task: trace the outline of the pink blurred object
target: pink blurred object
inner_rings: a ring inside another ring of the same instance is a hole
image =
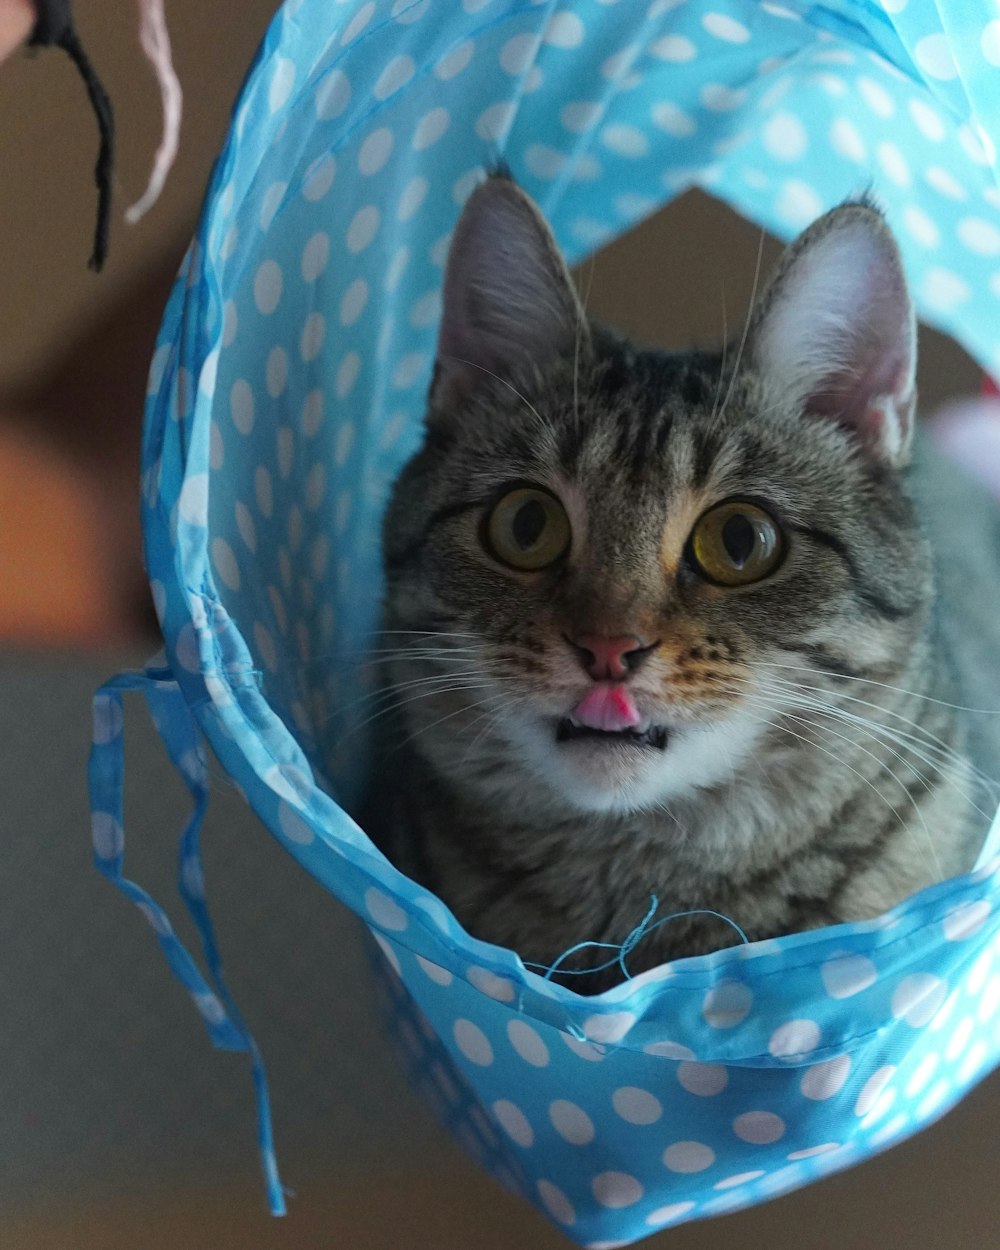
[[[980,480],[1000,501],[1000,397],[992,383],[987,383],[981,397],[955,401],[942,407],[928,423],[928,431],[935,446],[954,460],[971,475]]]

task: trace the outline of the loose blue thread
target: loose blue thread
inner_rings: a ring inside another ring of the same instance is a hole
[[[656,894],[651,894],[649,907],[644,917],[621,944],[592,941],[582,941],[567,949],[550,965],[527,963],[526,967],[541,973],[547,982],[558,972],[566,976],[585,976],[606,970],[618,964],[625,980],[633,979],[625,961],[634,949],[646,936],[667,923],[682,918],[699,915],[708,915],[722,920],[735,929],[744,944],[750,944],[750,940],[740,926],[731,918],[711,909],[694,909],[672,914],[651,923],[660,905]],[[561,965],[575,953],[588,949],[596,950],[600,949],[616,951],[616,955],[599,966],[583,969],[562,969]]]

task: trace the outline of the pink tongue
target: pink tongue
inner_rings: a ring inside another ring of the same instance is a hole
[[[595,685],[574,710],[572,716],[581,726],[606,731],[618,731],[633,727],[638,724],[641,718],[630,693],[622,686],[612,683],[600,683]]]

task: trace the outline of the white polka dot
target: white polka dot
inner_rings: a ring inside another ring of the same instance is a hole
[[[239,501],[235,505],[235,517],[237,528],[244,543],[251,553],[255,553],[257,548],[257,539],[256,530],[252,514],[245,504]]]
[[[663,1162],[669,1171],[684,1174],[691,1174],[704,1171],[715,1162],[715,1153],[708,1145],[695,1141],[681,1141],[673,1144],[664,1151]]]
[[[325,575],[328,563],[329,553],[329,540],[326,534],[322,533],[315,537],[310,549],[309,560],[310,571],[317,580],[322,579]]]
[[[766,1145],[774,1143],[782,1137],[786,1130],[785,1122],[778,1116],[773,1113],[764,1111],[750,1111],[737,1116],[733,1122],[733,1132],[742,1140],[753,1145]]]
[[[660,1119],[663,1109],[659,1099],[646,1090],[633,1086],[621,1086],[612,1093],[612,1104],[617,1115],[626,1122],[636,1125],[649,1125]]]
[[[895,1074],[897,1068],[893,1065],[887,1065],[878,1069],[866,1082],[859,1094],[854,1107],[854,1111],[857,1116],[863,1117],[869,1114]]]
[[[582,1030],[589,1040],[600,1043],[612,1044],[622,1040],[627,1034],[636,1022],[636,1017],[632,1012],[619,1011],[605,1014],[596,1014],[588,1016],[582,1024]]]
[[[532,1026],[521,1020],[513,1020],[508,1023],[506,1031],[511,1044],[520,1057],[529,1064],[536,1067],[545,1067],[550,1059],[548,1048],[538,1033]]]
[[[812,74],[807,81],[812,85],[818,86],[829,95],[835,98],[841,98],[847,94],[848,88],[843,78],[828,72]]]
[[[433,72],[440,81],[449,81],[458,75],[467,67],[473,56],[475,49],[473,40],[467,40],[450,51],[437,62]]]
[[[808,145],[807,133],[803,124],[795,114],[784,112],[775,114],[764,124],[762,135],[764,146],[771,155],[777,159],[787,161],[799,160],[806,152]]]
[[[940,166],[930,166],[924,172],[925,179],[931,187],[940,193],[954,200],[964,200],[968,198],[968,193],[959,181],[947,170]]]
[[[394,144],[394,137],[392,131],[384,126],[369,133],[360,146],[357,163],[359,172],[363,175],[370,176],[382,169],[390,157]]]
[[[986,949],[976,960],[965,980],[964,990],[970,995],[976,995],[982,990],[986,983],[992,967],[993,957],[990,950]]]
[[[256,653],[261,657],[266,668],[272,671],[277,671],[277,656],[275,644],[269,631],[259,622],[255,622],[253,628],[253,634]],[[292,766],[282,766],[286,772]]]
[[[940,242],[940,233],[935,223],[924,211],[914,204],[907,204],[904,209],[902,216],[904,225],[910,234],[924,247],[936,247]]]
[[[711,1027],[719,1029],[730,1029],[741,1023],[750,1012],[754,997],[748,986],[739,981],[727,981],[719,984],[706,994],[702,1006],[702,1016]]]
[[[939,1055],[934,1052],[929,1052],[923,1056],[907,1083],[905,1091],[908,1098],[914,1098],[926,1087],[939,1064]]]
[[[345,28],[341,36],[341,45],[345,46],[356,38],[365,28],[369,23],[376,10],[375,0],[370,0],[360,8]]]
[[[589,1115],[575,1103],[561,1098],[550,1103],[549,1118],[555,1131],[571,1145],[582,1146],[589,1144],[595,1138],[595,1127]]]
[[[964,940],[978,932],[990,914],[991,906],[987,900],[975,900],[958,904],[947,912],[942,922],[942,927],[945,938],[950,941]]]
[[[695,1062],[681,1062],[677,1069],[677,1078],[682,1087],[690,1093],[703,1097],[715,1096],[723,1091],[728,1083],[728,1073],[725,1065]]]
[[[287,57],[277,57],[275,63],[268,89],[268,103],[270,111],[274,113],[281,109],[287,101],[294,85],[295,77],[295,63]]]
[[[840,1143],[832,1142],[826,1142],[818,1145],[791,1152],[785,1157],[791,1161],[795,1161],[814,1157],[829,1153],[840,1148]]]
[[[966,217],[958,222],[957,233],[958,237],[965,247],[979,256],[992,257],[1000,254],[1000,230],[994,223],[983,218],[973,217]],[[984,920],[989,908],[986,904],[986,912],[982,914]]]
[[[178,500],[178,512],[181,519],[191,525],[202,526],[207,523],[207,515],[209,480],[208,474],[196,474],[185,479]]]
[[[303,324],[299,345],[300,358],[305,362],[309,362],[317,358],[322,349],[326,332],[326,320],[323,314],[317,310],[309,313]]]
[[[288,357],[283,347],[275,346],[268,355],[265,371],[267,392],[273,398],[277,398],[284,392],[288,375]]]
[[[353,255],[366,248],[373,240],[380,224],[381,215],[378,208],[374,205],[368,205],[357,212],[348,227],[346,238],[346,244],[348,249]]]
[[[403,54],[397,56],[390,60],[379,75],[372,90],[374,97],[378,100],[385,100],[402,88],[414,75],[416,68],[414,61],[410,56]]]
[[[393,371],[392,378],[392,384],[395,389],[405,389],[421,378],[427,364],[427,357],[423,352],[407,353],[399,359]]]
[[[238,431],[244,435],[248,435],[252,431],[255,420],[255,407],[253,390],[245,379],[238,379],[232,386],[230,394],[230,413],[232,421]]]
[[[519,34],[510,39],[503,47],[500,54],[500,64],[507,73],[513,76],[518,76],[524,73],[532,64],[539,48],[540,38],[537,34]]]
[[[350,393],[357,379],[361,363],[359,353],[351,351],[344,356],[338,368],[335,381],[335,390],[338,398],[343,399]]]
[[[451,120],[450,113],[443,107],[439,106],[431,110],[420,119],[414,130],[412,141],[412,146],[415,151],[424,151],[432,146],[442,138],[449,128]]]
[[[373,921],[377,926],[394,931],[402,931],[407,928],[408,920],[406,913],[397,903],[384,893],[374,887],[369,887],[365,892],[364,899],[366,908]]]
[[[946,35],[941,32],[921,38],[915,46],[914,53],[917,64],[929,77],[942,81],[949,81],[955,78],[958,73]]]
[[[640,1201],[644,1193],[643,1185],[633,1176],[619,1171],[606,1171],[595,1176],[590,1184],[596,1201],[603,1206],[612,1209],[620,1209],[631,1206]]]
[[[666,133],[676,138],[684,138],[694,134],[697,128],[695,120],[675,104],[663,101],[653,106],[651,113],[654,124]]]
[[[649,146],[648,141],[642,131],[632,125],[616,124],[603,127],[600,136],[600,140],[605,147],[619,155],[629,158],[638,158],[644,156],[648,152]]]
[[[537,1182],[537,1191],[543,1205],[552,1217],[558,1222],[564,1225],[570,1225],[574,1223],[576,1218],[574,1207],[562,1190],[546,1179],[542,1179]]]
[[[308,511],[315,511],[321,506],[326,489],[326,466],[321,462],[316,462],[309,471],[306,477],[305,488],[305,505]]]
[[[595,125],[604,111],[604,106],[598,101],[574,101],[564,105],[560,111],[560,119],[563,127],[571,133],[578,134],[586,133]]]
[[[889,118],[895,113],[895,104],[892,96],[884,86],[875,80],[865,77],[859,77],[857,81],[857,88],[863,99],[873,113],[882,118]]]
[[[851,1060],[849,1055],[843,1054],[807,1068],[802,1077],[800,1084],[800,1090],[804,1097],[814,1101],[822,1101],[833,1097],[843,1086],[851,1069]]]
[[[750,38],[750,33],[746,26],[729,16],[713,12],[702,16],[701,23],[704,29],[710,34],[723,41],[736,44],[742,44],[748,42]]]
[[[821,975],[826,992],[831,998],[842,999],[850,997],[868,988],[876,982],[878,977],[877,969],[872,961],[865,956],[847,954],[836,956],[826,961],[821,967]]]
[[[940,310],[951,310],[971,297],[971,289],[966,281],[954,272],[940,268],[934,268],[927,272],[921,285],[921,293],[923,298]]]
[[[431,290],[414,302],[410,310],[409,319],[411,325],[422,328],[435,324],[441,313],[441,293],[437,290]]]
[[[518,1145],[524,1148],[530,1148],[534,1141],[534,1132],[524,1112],[514,1103],[505,1099],[495,1101],[492,1105],[493,1112],[501,1126],[511,1139]]]
[[[509,978],[495,974],[487,969],[473,965],[466,971],[466,978],[473,987],[494,1000],[504,1002],[512,1002],[515,996],[515,986]]]
[[[977,1011],[977,1016],[981,1022],[986,1023],[995,1015],[1000,1007],[1000,975],[993,975],[982,992]]]
[[[792,227],[801,228],[815,220],[823,212],[823,203],[819,195],[813,187],[799,180],[787,180],[782,184],[775,202],[775,208],[782,220]]]
[[[278,824],[280,832],[289,840],[301,845],[311,844],[315,838],[314,830],[286,801],[280,800],[278,806]]]
[[[812,1052],[820,1044],[821,1032],[819,1025],[814,1021],[807,1019],[794,1019],[782,1025],[772,1033],[769,1042],[769,1051],[775,1058],[796,1058]]]
[[[945,1048],[945,1055],[948,1060],[953,1061],[960,1059],[965,1052],[971,1037],[975,1029],[975,1021],[971,1015],[959,1021],[952,1033]]]
[[[367,303],[369,295],[368,283],[362,278],[357,278],[348,287],[341,300],[339,311],[339,319],[341,326],[349,326],[355,323],[361,315]]]
[[[274,586],[268,586],[267,591],[269,600],[279,631],[283,634],[287,633],[288,622],[286,609],[278,589]]]
[[[577,1057],[589,1062],[601,1062],[606,1056],[606,1051],[601,1045],[595,1045],[584,1039],[578,1038],[566,1033],[560,1033],[563,1042]]]
[[[409,181],[402,194],[397,209],[397,219],[401,222],[409,221],[420,208],[427,196],[430,185],[428,179],[422,175],[417,175]]]
[[[211,539],[211,561],[224,584],[231,590],[239,590],[241,582],[240,567],[236,560],[235,552],[225,539]]]
[[[338,69],[333,69],[324,79],[317,90],[315,97],[315,108],[317,119],[321,121],[333,120],[344,112],[351,98],[351,84],[345,73]]]
[[[764,1169],[753,1170],[728,1177],[715,1183],[713,1188],[717,1190],[727,1190],[754,1181],[765,1175]]]
[[[231,346],[235,340],[238,332],[238,313],[233,300],[226,300],[223,311],[223,325],[221,343],[223,347]]]
[[[652,1227],[662,1227],[676,1222],[682,1217],[694,1209],[695,1204],[692,1200],[683,1202],[673,1203],[657,1208],[646,1216],[645,1223]]]
[[[876,145],[875,153],[880,165],[887,176],[899,186],[908,187],[912,181],[912,176],[908,165],[902,153],[896,145],[888,142],[883,142]]]
[[[419,955],[416,957],[418,966],[431,981],[440,986],[449,986],[453,980],[453,974],[447,969]]]
[[[983,56],[991,65],[1000,66],[1000,20],[991,20],[984,25],[980,38],[980,44]]]
[[[505,134],[515,115],[517,106],[513,100],[504,100],[488,106],[478,117],[475,124],[475,130],[478,137],[486,142],[498,142]]]
[[[711,111],[722,113],[735,111],[743,106],[747,97],[746,91],[719,83],[708,83],[700,89],[699,99],[703,107]]]
[[[281,298],[283,283],[282,270],[274,260],[266,260],[261,263],[256,272],[254,280],[254,298],[257,309],[263,315],[269,315],[274,312]]]
[[[273,512],[273,493],[271,477],[267,467],[260,466],[255,470],[254,485],[255,497],[259,513],[265,518],[270,518]]]
[[[280,426],[276,433],[277,462],[280,476],[284,481],[290,477],[294,459],[294,434],[290,426]]]
[[[660,38],[652,43],[649,48],[649,52],[658,59],[670,63],[682,63],[694,60],[697,54],[696,47],[690,39],[683,35],[671,34]]]
[[[860,163],[867,159],[867,148],[859,132],[852,122],[845,117],[838,117],[831,123],[829,134],[831,145],[838,154],[852,161]]]
[[[946,132],[945,126],[940,114],[925,101],[914,96],[908,103],[909,112],[915,124],[926,139],[937,143],[942,140]]]
[[[310,283],[315,281],[322,274],[328,262],[330,249],[330,242],[329,235],[324,232],[316,232],[308,241],[303,249],[301,260],[301,271],[303,279]]]
[[[103,697],[99,697],[94,701],[93,714],[93,741],[97,744],[106,744],[117,738],[121,732],[124,721],[121,705],[113,700]],[[163,591],[162,582],[159,589]]]
[[[99,858],[107,860],[116,858],[122,854],[124,846],[124,834],[121,824],[110,812],[94,811],[91,816],[91,834],[95,853]]]
[[[568,11],[562,11],[553,16],[543,32],[543,41],[547,44],[564,49],[569,49],[577,47],[585,40],[585,28],[583,23],[577,15]]]
[[[209,458],[210,468],[217,472],[223,467],[225,451],[222,435],[217,423],[213,420],[210,424],[210,439]]]
[[[307,169],[303,179],[302,192],[303,198],[310,202],[318,202],[328,193],[333,184],[336,173],[336,162],[332,154],[325,154],[314,161]]]

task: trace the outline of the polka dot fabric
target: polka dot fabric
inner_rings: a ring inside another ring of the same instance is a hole
[[[275,19],[239,100],[196,238],[169,303],[152,368],[143,460],[143,503],[148,564],[172,679],[229,774],[279,842],[372,928],[392,1027],[413,1075],[470,1151],[583,1246],[624,1245],[664,1226],[747,1206],[864,1159],[941,1115],[1000,1058],[1000,832],[995,829],[974,873],[926,890],[877,920],[740,947],[658,969],[596,999],[583,999],[525,970],[516,955],[469,938],[437,899],[394,872],[349,816],[365,779],[369,694],[358,663],[379,624],[379,520],[391,479],[417,443],[432,361],[449,230],[486,163],[501,156],[542,207],[572,263],[694,184],[785,237],[846,196],[873,187],[899,236],[923,317],[958,336],[989,368],[1000,369],[1000,191],[997,186],[1000,24],[959,3],[751,3],[746,0],[544,0],[288,0]],[[97,861],[117,864],[122,846],[118,816],[98,811],[94,827]],[[121,736],[111,711],[102,719],[96,760]]]

